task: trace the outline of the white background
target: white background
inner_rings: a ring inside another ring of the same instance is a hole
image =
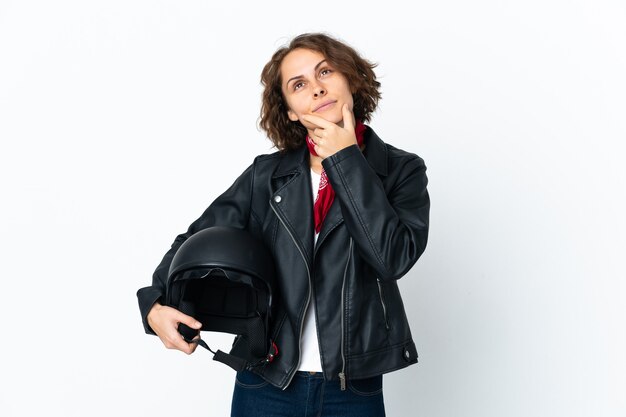
[[[400,283],[421,363],[384,377],[388,416],[626,416],[626,237],[626,172],[624,162],[626,127],[626,4],[616,0],[445,1],[429,2],[246,2],[106,0],[0,1],[0,215],[1,297],[0,416],[112,416],[228,415],[235,373],[200,350],[191,356],[165,349],[157,338],[143,334],[135,292],[150,283],[153,270],[174,239],[249,165],[255,155],[273,151],[257,124],[260,100],[259,72],[275,50],[300,32],[323,31],[341,38],[376,63],[384,97],[371,125],[384,140],[426,159],[432,203],[430,241],[424,256]],[[213,345],[228,348],[231,336],[209,335]]]

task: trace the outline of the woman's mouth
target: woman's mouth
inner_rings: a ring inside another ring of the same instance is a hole
[[[336,100],[332,100],[323,103],[314,109],[313,112],[317,112],[324,111],[333,106],[336,102]]]

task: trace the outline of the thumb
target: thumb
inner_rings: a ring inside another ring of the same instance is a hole
[[[176,321],[180,321],[178,322],[185,324],[190,327],[196,329],[200,329],[202,326],[202,324],[194,318],[181,312],[180,311]]]
[[[342,112],[344,128],[350,130],[350,131],[354,131],[355,127],[355,121],[354,116],[348,104],[344,104],[342,108]]]

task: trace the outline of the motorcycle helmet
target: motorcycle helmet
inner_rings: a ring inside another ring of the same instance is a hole
[[[191,236],[179,247],[170,264],[166,292],[166,304],[194,318],[202,323],[201,331],[213,331],[237,334],[229,355],[221,351],[214,352],[202,339],[191,340],[200,332],[181,323],[178,329],[188,343],[196,342],[214,354],[214,360],[222,362],[238,371],[268,364],[278,353],[278,348],[268,335],[275,289],[275,269],[270,251],[260,241],[244,230],[230,227],[215,226],[199,231]]]

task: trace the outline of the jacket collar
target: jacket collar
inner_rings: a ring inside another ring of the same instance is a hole
[[[384,176],[388,175],[388,161],[387,148],[385,144],[377,135],[369,125],[364,135],[364,142],[366,146],[364,150],[364,155],[368,163],[377,174]]]
[[[309,166],[308,159],[309,152],[305,144],[296,150],[284,153],[282,158],[272,177],[277,178],[288,175],[299,174],[306,168]]]

